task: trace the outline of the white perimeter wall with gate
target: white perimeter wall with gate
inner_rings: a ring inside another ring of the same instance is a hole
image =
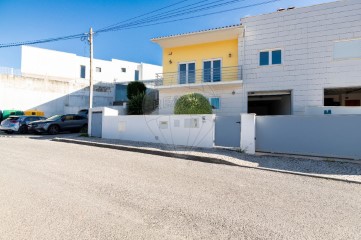
[[[195,147],[199,147],[212,148],[214,145],[214,121],[215,115],[145,115],[123,116],[108,116],[104,115],[102,123],[102,138],[147,142]]]

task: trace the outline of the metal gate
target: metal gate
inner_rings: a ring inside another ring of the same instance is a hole
[[[241,118],[238,114],[238,116],[216,116],[215,127],[215,146],[230,147],[240,147],[240,130],[241,126],[240,122]]]
[[[344,158],[361,159],[361,130],[360,126],[361,120],[361,115],[294,115],[290,116],[256,116],[256,151],[278,153],[297,154],[306,155],[328,157],[337,157]]]
[[[96,112],[92,112],[91,119],[91,136],[97,137],[101,138],[102,136],[102,112],[100,111]]]

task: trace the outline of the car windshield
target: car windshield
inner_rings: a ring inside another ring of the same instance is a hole
[[[58,120],[63,116],[61,115],[55,115],[46,119],[47,120],[54,121]]]
[[[18,120],[20,118],[17,116],[11,116],[10,115],[9,120]]]

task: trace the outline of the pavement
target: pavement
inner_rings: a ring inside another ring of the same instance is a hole
[[[361,183],[361,161],[330,158],[318,158],[314,157],[281,155],[259,153],[256,155],[250,155],[225,149],[213,149],[188,147],[160,144],[109,139],[82,137],[78,135],[68,135],[54,138],[51,140],[94,146],[131,151],[170,157],[175,157],[183,159],[204,162],[251,168],[255,168],[261,170],[272,171],[290,174],[294,174],[311,177],[322,178],[332,180],[356,183]]]
[[[14,137],[12,138],[0,138],[0,210],[0,239],[194,239],[361,239],[361,188],[359,184],[355,184],[231,166],[222,164],[213,164],[147,154],[43,140],[39,138]]]

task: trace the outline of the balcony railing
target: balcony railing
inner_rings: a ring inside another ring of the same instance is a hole
[[[168,72],[156,74],[156,79],[152,81],[152,85],[157,86],[185,85],[186,84],[197,84],[208,83],[208,84],[233,81],[242,80],[242,66],[233,66],[231,67],[216,68],[202,69],[192,70],[188,69],[185,71],[172,72]]]

